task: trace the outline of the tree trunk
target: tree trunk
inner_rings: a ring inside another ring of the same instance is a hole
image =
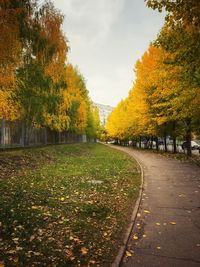
[[[175,134],[176,128],[176,122],[174,121],[172,126],[173,128],[173,153],[176,153],[177,152],[176,141],[176,132]]]
[[[149,148],[149,138],[146,138],[145,147],[145,149]]]
[[[166,153],[167,151],[167,142],[166,137],[167,139],[166,132],[164,132],[164,149]]]
[[[156,144],[156,150],[159,151],[158,138],[158,137],[155,138]]]
[[[1,125],[1,141],[0,139],[1,143],[1,144],[4,148],[5,146],[5,120],[3,117]]]
[[[173,140],[173,153],[177,153],[176,141],[176,137],[174,137]]]
[[[152,142],[153,138],[152,136],[150,139],[150,149],[154,148],[153,147],[153,140]]]
[[[141,150],[141,135],[139,138],[139,147]]]
[[[186,131],[186,135],[187,149],[187,155],[190,156],[192,155],[191,148],[191,119],[187,119],[186,122],[187,127]]]

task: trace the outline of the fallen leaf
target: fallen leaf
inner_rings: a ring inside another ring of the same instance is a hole
[[[16,253],[16,250],[11,250],[7,251],[7,253],[12,254]]]
[[[23,250],[23,248],[18,246],[16,246],[16,250],[18,251]]]
[[[30,240],[31,243],[35,238],[35,236],[33,235],[31,235]]]
[[[97,262],[95,260],[91,260],[90,259],[89,264],[95,264]]]
[[[88,249],[86,247],[82,247],[81,250],[82,255],[86,255],[88,253]]]
[[[73,253],[71,249],[66,249],[65,251],[67,255],[69,258],[73,258],[73,256],[74,258]]]
[[[168,222],[172,225],[176,225],[176,222],[174,221]]]
[[[20,238],[13,238],[12,240],[16,243],[18,243],[19,239]]]
[[[162,248],[159,246],[157,246],[157,249],[160,250]]]
[[[33,252],[35,256],[40,256],[42,254],[39,252]]]
[[[60,201],[64,201],[65,199],[66,198],[62,197],[61,196]]]
[[[156,225],[160,226],[160,223],[157,222]]]
[[[32,208],[33,209],[38,209],[38,206],[33,205]]]
[[[138,240],[138,236],[136,235],[134,235],[133,238],[134,240]]]
[[[126,257],[130,257],[133,256],[133,252],[131,252],[127,250],[126,251],[125,253]]]
[[[150,211],[148,210],[144,210],[144,213],[150,214]]]

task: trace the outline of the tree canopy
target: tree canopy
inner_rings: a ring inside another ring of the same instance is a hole
[[[135,68],[136,80],[135,80],[127,98],[119,103],[115,110],[110,115],[107,125],[108,134],[113,138],[122,140],[142,137],[151,138],[166,137],[166,134],[170,135],[175,142],[177,136],[188,141],[189,145],[191,138],[191,133],[199,133],[200,104],[200,61],[199,57],[200,51],[200,2],[195,0],[186,1],[182,0],[145,0],[148,6],[154,9],[158,9],[161,12],[164,8],[166,12],[166,21],[157,38],[149,47],[140,60],[136,63]],[[192,153],[189,148],[188,154]]]
[[[67,39],[62,30],[63,16],[60,11],[56,9],[51,1],[45,1],[43,5],[38,5],[38,1],[34,0],[4,0],[0,2],[0,33],[2,37],[0,45],[0,117],[9,120],[22,120],[29,124],[33,124],[38,127],[48,127],[53,130],[60,131],[68,130],[80,133],[84,133],[88,132],[96,134],[98,130],[97,120],[97,114],[94,115],[92,102],[89,97],[84,78],[77,68],[72,66],[67,59],[69,48]],[[93,121],[91,125],[91,117]]]

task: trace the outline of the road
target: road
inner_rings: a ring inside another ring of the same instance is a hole
[[[164,156],[145,151],[133,150],[132,148],[118,147],[118,149],[123,150],[139,161],[144,171],[144,187],[141,202],[134,227],[127,246],[128,256],[124,256],[121,267],[195,267],[200,266],[200,167],[186,161],[184,162],[168,158]]]

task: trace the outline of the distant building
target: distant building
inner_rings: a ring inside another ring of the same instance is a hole
[[[114,108],[108,105],[98,104],[99,103],[94,103],[94,104],[99,110],[100,120],[102,125],[105,125],[108,117],[113,110]]]

